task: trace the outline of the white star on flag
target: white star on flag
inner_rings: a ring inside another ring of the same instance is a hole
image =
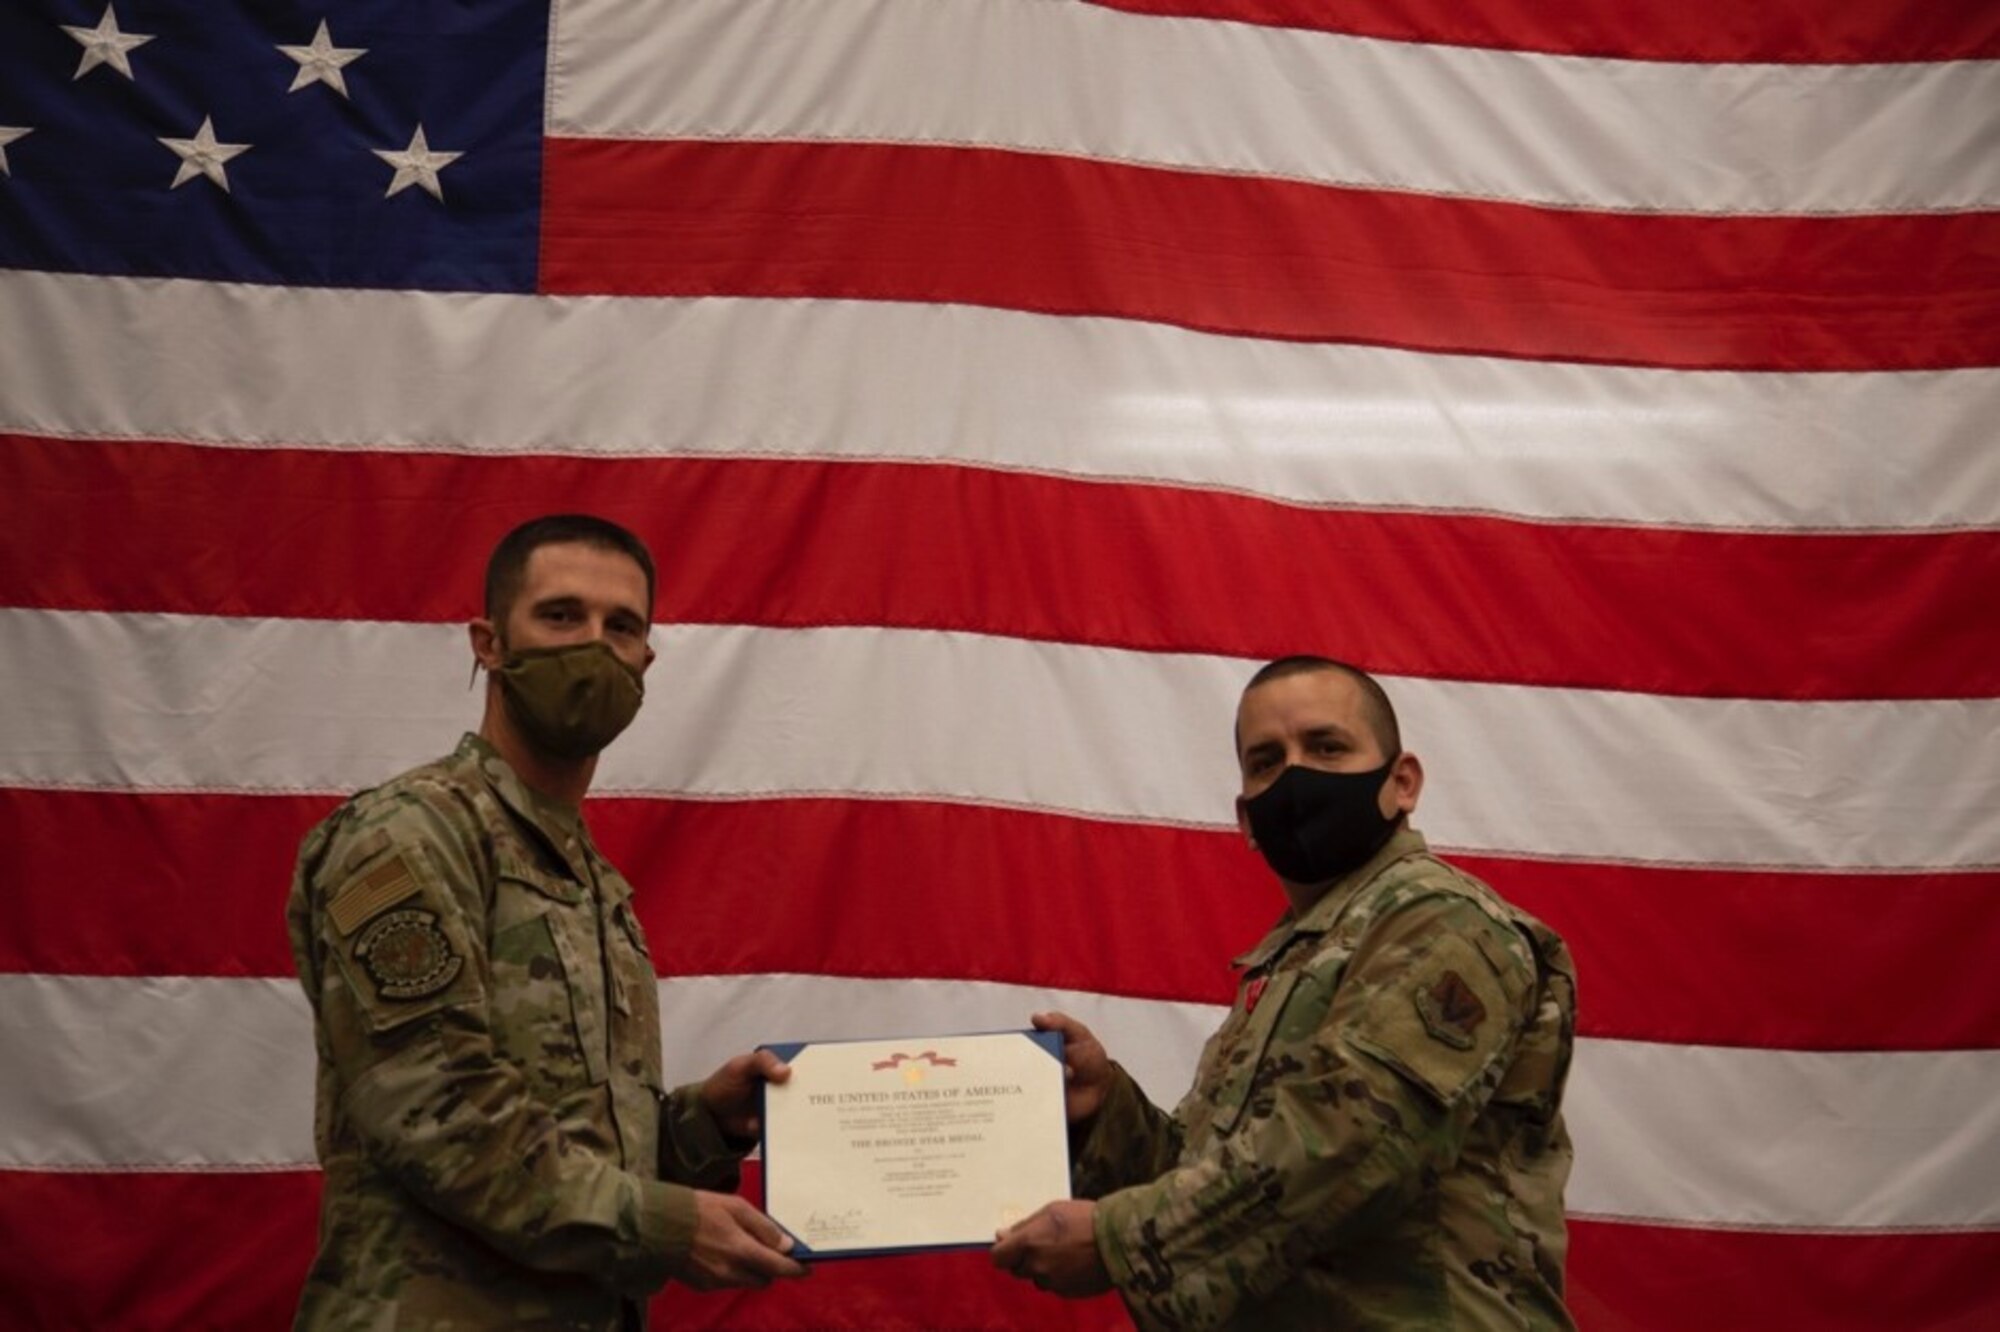
[[[99,64],[107,64],[130,80],[135,80],[128,53],[133,49],[154,39],[153,35],[127,34],[119,30],[113,7],[109,4],[95,29],[72,25],[62,25],[63,29],[84,47],[84,53],[72,81],[79,79]]]
[[[176,189],[198,175],[205,176],[226,191],[230,189],[223,164],[249,149],[253,145],[220,143],[215,139],[211,118],[205,117],[194,139],[174,139],[162,137],[158,140],[178,155],[182,161],[171,187]]]
[[[33,132],[30,127],[12,127],[0,126],[0,175],[11,175],[5,151],[7,146]]]
[[[295,92],[316,82],[323,82],[344,97],[348,96],[342,72],[344,67],[366,53],[366,48],[339,48],[332,44],[327,23],[323,18],[309,46],[281,45],[277,48],[300,65],[288,92]]]
[[[429,149],[423,128],[420,123],[408,148],[402,151],[372,150],[380,158],[397,169],[384,197],[389,197],[414,184],[420,186],[441,202],[443,198],[439,176],[440,170],[463,155],[459,152],[437,152]]]

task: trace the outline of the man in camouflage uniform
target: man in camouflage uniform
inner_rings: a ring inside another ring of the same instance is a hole
[[[1053,1202],[1000,1237],[995,1263],[1061,1295],[1118,1290],[1141,1329],[1571,1328],[1562,1295],[1566,1243],[1562,1196],[1572,1153],[1559,1108],[1574,1036],[1574,970],[1559,936],[1433,855],[1407,821],[1423,786],[1419,760],[1402,750],[1392,707],[1374,680],[1346,665],[1308,656],[1270,663],[1247,686],[1237,716],[1240,828],[1278,873],[1291,905],[1267,937],[1244,956],[1238,998],[1201,1055],[1194,1086],[1171,1117],[1156,1109],[1083,1025],[1057,1012],[1033,1020],[1066,1036],[1075,1193],[1083,1200]]]
[[[472,652],[489,673],[482,726],[450,755],[351,799],[304,839],[287,915],[296,966],[315,1014],[318,1057],[316,1144],[325,1175],[319,1246],[298,1308],[297,1327],[313,1329],[636,1328],[647,1297],[671,1276],[701,1287],[755,1285],[803,1273],[780,1230],[735,1194],[738,1162],[755,1139],[758,1083],[790,1074],[769,1054],[733,1058],[702,1084],[663,1089],[657,981],[626,880],[598,853],[579,811],[600,751],[636,712],[646,667],[654,569],[644,546],[623,528],[586,516],[560,515],[527,523],[499,543],[487,572],[486,617],[471,624]]]

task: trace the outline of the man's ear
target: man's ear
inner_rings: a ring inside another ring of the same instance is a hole
[[[477,665],[491,671],[499,670],[504,656],[498,631],[490,620],[479,617],[468,624],[469,641]]]
[[[1413,752],[1403,751],[1395,760],[1382,790],[1391,803],[1389,808],[1383,811],[1385,817],[1393,817],[1398,813],[1409,815],[1417,808],[1424,782],[1424,773],[1420,759]]]
[[[1254,850],[1257,844],[1247,814],[1247,800],[1240,795],[1235,798],[1235,811],[1239,829],[1248,845]]]

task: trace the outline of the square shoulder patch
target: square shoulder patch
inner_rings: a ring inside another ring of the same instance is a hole
[[[1456,1100],[1509,1042],[1514,1025],[1501,982],[1484,954],[1471,941],[1449,934],[1409,960],[1403,972],[1373,996],[1351,1037],[1355,1044],[1447,1104]]]
[[[1471,1050],[1476,1043],[1478,1029],[1489,1016],[1484,1002],[1457,970],[1446,969],[1418,987],[1415,996],[1415,1005],[1427,1031],[1433,1038],[1460,1050]]]
[[[456,1001],[463,981],[471,977],[465,927],[421,846],[383,841],[362,846],[364,856],[331,891],[323,916],[332,954],[369,1029],[380,1033]]]

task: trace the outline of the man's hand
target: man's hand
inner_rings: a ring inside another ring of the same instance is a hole
[[[685,1267],[675,1275],[686,1284],[702,1291],[728,1287],[763,1288],[776,1279],[800,1278],[809,1274],[806,1266],[787,1256],[793,1242],[770,1218],[736,1195],[696,1190],[696,1228]]]
[[[1112,1079],[1111,1064],[1103,1046],[1089,1029],[1078,1021],[1059,1011],[1033,1014],[1030,1020],[1036,1030],[1060,1032],[1064,1039],[1065,1105],[1067,1121],[1072,1125],[1082,1124],[1094,1117],[1104,1102]]]
[[[1060,1200],[1045,1205],[1031,1216],[1000,1233],[991,1254],[994,1266],[1030,1281],[1038,1288],[1064,1297],[1077,1298],[1099,1295],[1111,1289],[1111,1280],[1099,1254],[1094,1235],[1094,1201]]]
[[[740,1142],[758,1138],[761,1133],[761,1121],[758,1112],[762,1083],[783,1083],[790,1078],[790,1066],[769,1050],[760,1050],[728,1060],[705,1080],[700,1090],[700,1100],[728,1137]]]

